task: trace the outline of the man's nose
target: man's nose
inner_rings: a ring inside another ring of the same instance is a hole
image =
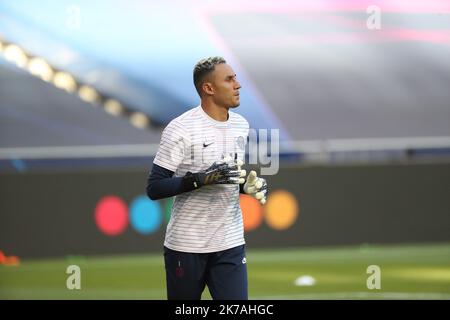
[[[235,89],[238,90],[241,88],[241,83],[240,85],[239,81],[236,80]]]

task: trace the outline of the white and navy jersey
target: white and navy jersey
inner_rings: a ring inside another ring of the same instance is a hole
[[[180,194],[175,197],[170,220],[167,226],[164,245],[170,249],[183,252],[204,253],[220,251],[245,244],[242,215],[239,199],[239,184],[216,184],[204,186],[198,189]],[[203,171],[209,167],[216,161],[228,156],[236,157],[244,162],[245,148],[250,124],[241,116],[229,110],[228,120],[224,122],[216,121],[203,111],[201,105],[188,111],[171,121],[163,132],[159,148],[154,160],[154,164],[173,171],[175,176],[183,176],[189,171],[193,173]]]

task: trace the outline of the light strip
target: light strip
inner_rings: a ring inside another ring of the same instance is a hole
[[[308,140],[288,142],[286,143],[287,147],[282,151],[287,151],[303,153],[328,152],[340,152],[363,151],[401,150],[431,148],[450,148],[450,137],[445,136],[443,137],[421,137],[399,138],[377,138],[355,139],[338,139],[316,140]]]
[[[393,138],[371,139],[342,139],[298,141],[282,143],[291,146],[289,147],[280,148],[282,152],[295,152],[309,154],[327,152],[378,151],[394,150],[403,151],[410,149],[439,148],[450,148],[450,137],[417,137],[415,138]],[[128,145],[106,145],[84,146],[65,146],[4,148],[0,148],[0,159],[62,159],[114,157],[150,157],[155,155],[160,144],[130,144]]]
[[[135,145],[104,145],[82,146],[61,146],[39,147],[0,148],[0,159],[66,159],[89,158],[129,157],[137,156],[138,157],[155,155],[158,147],[158,144],[137,144]]]

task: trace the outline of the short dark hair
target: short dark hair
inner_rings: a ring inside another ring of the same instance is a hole
[[[200,60],[195,66],[193,72],[193,79],[195,87],[199,95],[201,96],[201,87],[205,78],[205,76],[213,71],[214,71],[216,65],[221,64],[226,62],[224,58],[219,56],[213,56],[215,57],[211,57]]]

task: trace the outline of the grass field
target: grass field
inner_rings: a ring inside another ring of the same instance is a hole
[[[249,294],[252,299],[450,299],[450,243],[430,245],[398,246],[360,246],[356,247],[266,250],[248,250]],[[157,255],[144,255],[101,257],[68,257],[63,259],[41,260],[25,260],[18,266],[8,266],[0,265],[0,299],[165,299],[165,283],[162,253]],[[67,290],[66,285],[66,267],[76,263],[81,269],[81,290]],[[368,265],[378,265],[381,270],[381,289],[368,290],[366,283],[367,279],[370,275],[366,272]],[[298,286],[294,284],[295,279],[303,275],[309,275],[315,279],[315,286]],[[210,299],[207,288],[203,295],[203,299]]]

